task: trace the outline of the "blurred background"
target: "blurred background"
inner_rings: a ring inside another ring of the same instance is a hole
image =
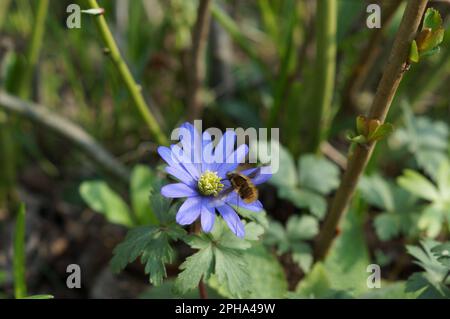
[[[118,0],[99,2],[113,36],[147,106],[164,136],[186,120],[203,119],[203,128],[278,127],[283,148],[282,165],[300,171],[300,181],[309,168],[324,172],[316,178],[330,181],[322,187],[296,181],[285,186],[289,170],[282,171],[272,183],[261,189],[261,199],[271,221],[282,229],[292,216],[312,216],[320,224],[328,202],[338,184],[340,172],[345,168],[349,143],[345,136],[354,129],[356,116],[367,113],[388,57],[406,2],[398,0],[375,1],[337,0],[334,6],[327,6],[326,1],[302,0],[210,1],[207,14],[202,16],[201,5],[208,1],[182,0]],[[29,291],[36,294],[49,293],[60,298],[124,298],[169,296],[168,289],[152,290],[140,263],[133,263],[119,275],[113,275],[108,265],[114,248],[125,236],[128,227],[107,214],[79,190],[83,182],[94,180],[104,181],[109,202],[116,207],[133,201],[128,182],[129,174],[139,168],[146,174],[161,174],[161,162],[155,150],[160,142],[145,120],[104,42],[93,15],[81,13],[80,28],[68,29],[66,8],[76,2],[83,9],[91,8],[88,1],[34,0],[0,0],[0,292],[2,297],[13,297],[12,260],[12,238],[18,202],[24,202],[27,208],[26,231],[26,275]],[[434,219],[423,227],[422,214],[426,199],[411,206],[398,208],[396,179],[407,168],[415,170],[433,182],[441,163],[449,160],[450,95],[450,39],[448,31],[439,53],[412,65],[406,74],[389,113],[388,121],[395,125],[395,133],[378,145],[368,168],[356,205],[363,214],[353,239],[364,238],[366,257],[382,263],[384,280],[403,281],[417,268],[405,250],[405,244],[414,244],[422,237],[448,239],[450,208],[446,202],[438,221]],[[292,252],[277,250],[276,234],[269,238],[267,246],[279,264],[290,290],[308,273],[308,259],[296,258]],[[82,289],[66,289],[67,264],[81,265],[83,280]],[[382,9],[380,30],[367,28],[368,3],[378,3]],[[446,1],[429,1],[440,12],[447,30],[450,3]],[[308,154],[318,154],[327,162],[316,167]],[[179,262],[168,267],[169,279],[177,274]],[[187,255],[185,246],[176,247],[180,256]],[[392,196],[392,207],[382,198]],[[315,233],[304,241],[311,242]]]

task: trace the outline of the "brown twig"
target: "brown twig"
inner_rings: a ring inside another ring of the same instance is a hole
[[[59,135],[74,143],[89,157],[100,166],[117,178],[124,182],[128,183],[129,177],[129,171],[120,163],[107,151],[100,145],[87,133],[81,128],[67,119],[61,116],[51,112],[48,108],[37,104],[25,101],[1,91],[0,92],[0,109],[13,114],[26,118],[55,132]]]
[[[321,143],[320,149],[323,154],[328,158],[338,165],[341,169],[346,170],[347,168],[347,157],[343,155],[343,154],[327,141],[325,141]]]
[[[193,31],[192,40],[191,63],[188,76],[189,81],[188,86],[187,98],[188,104],[188,118],[191,120],[197,119],[201,115],[203,108],[201,100],[201,89],[205,76],[205,57],[206,45],[209,31],[211,11],[210,13],[211,0],[200,0],[197,13],[197,19]]]
[[[362,52],[357,63],[354,67],[349,77],[344,89],[343,100],[342,104],[345,109],[354,109],[356,104],[355,100],[357,92],[361,89],[381,51],[380,43],[383,41],[387,29],[402,1],[393,1],[392,3],[388,3],[382,12],[381,27],[374,30],[371,35],[367,45]]]
[[[380,82],[369,114],[369,118],[378,119],[383,123],[388,112],[396,92],[405,72],[405,66],[411,44],[415,36],[427,4],[429,0],[409,0],[406,8],[387,64]],[[349,158],[348,167],[341,181],[341,183],[333,199],[327,216],[317,240],[315,250],[315,256],[317,260],[323,259],[326,255],[336,235],[336,229],[349,204],[359,179],[367,164],[374,149],[375,143],[372,143],[361,146],[357,145],[354,152]]]

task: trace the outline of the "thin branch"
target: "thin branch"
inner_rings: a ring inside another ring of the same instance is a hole
[[[129,171],[120,163],[107,151],[100,145],[87,133],[81,128],[67,119],[59,115],[53,113],[46,107],[33,103],[25,101],[1,91],[0,92],[0,109],[13,114],[26,118],[55,132],[59,135],[74,143],[89,157],[100,166],[122,181],[128,183],[129,177]]]
[[[210,9],[211,5],[211,0],[200,0],[197,13],[197,19],[193,30],[192,39],[191,63],[188,76],[189,81],[188,86],[188,116],[190,120],[196,119],[202,114],[203,106],[201,99],[201,90],[205,77],[205,55],[206,47],[210,25],[210,21],[211,13]]]
[[[427,4],[429,0],[409,0],[399,28],[389,59],[380,82],[369,114],[369,118],[378,119],[383,123],[388,112],[396,92],[405,72],[405,67],[411,43],[415,37],[419,25]],[[349,157],[348,168],[343,177],[340,185],[331,204],[325,221],[317,240],[315,249],[315,257],[319,260],[325,257],[336,235],[336,229],[341,219],[344,214],[353,195],[359,179],[367,164],[375,147],[375,143],[372,143],[362,146],[358,144],[355,148],[354,153]]]
[[[105,19],[104,15],[98,15],[94,18],[104,43],[109,50],[109,54],[121,77],[125,84],[134,103],[143,119],[156,140],[160,144],[166,145],[168,142],[167,138],[162,131],[158,123],[153,115],[142,94],[140,86],[136,82],[133,76],[123,58]],[[89,4],[92,8],[100,8],[96,0],[88,0]]]
[[[320,148],[321,152],[327,157],[339,166],[341,169],[346,170],[347,168],[347,158],[340,151],[333,147],[329,142],[325,141],[321,144]]]

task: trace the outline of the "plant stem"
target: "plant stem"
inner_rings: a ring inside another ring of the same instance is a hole
[[[33,30],[29,46],[28,45],[26,56],[26,64],[22,78],[21,82],[19,84],[19,89],[18,94],[21,98],[28,99],[30,95],[31,89],[31,85],[34,71],[38,61],[42,45],[43,38],[45,30],[45,23],[47,15],[49,4],[49,0],[40,0],[38,4],[36,16],[33,26]]]
[[[0,110],[2,109],[9,113],[26,118],[44,126],[77,145],[88,156],[101,167],[103,167],[115,177],[128,184],[129,176],[128,170],[111,155],[88,134],[80,127],[66,119],[58,115],[53,113],[46,107],[22,100],[6,93],[0,91]]]
[[[273,103],[268,120],[268,127],[271,128],[274,126],[279,114],[281,105],[284,97],[287,92],[288,87],[289,65],[290,67],[291,57],[294,49],[293,36],[294,30],[297,20],[295,1],[289,1],[287,5],[291,14],[287,18],[288,21],[287,26],[288,24],[286,35],[283,40],[284,40],[283,46],[281,46],[280,61],[281,59],[280,68],[277,76],[277,80],[274,86],[273,99],[274,99]],[[281,39],[277,41],[282,42]]]
[[[249,40],[242,32],[240,28],[232,18],[221,8],[216,4],[211,5],[211,13],[215,20],[228,32],[230,36],[237,44],[250,58],[253,62],[257,64],[267,80],[271,83],[272,79],[272,75],[268,66],[264,62],[261,58],[257,51],[249,44]]]
[[[336,51],[337,10],[337,0],[317,0],[316,23],[317,34],[315,70],[313,98],[307,107],[306,114],[312,118],[306,124],[305,132],[308,132],[303,137],[305,140],[301,151],[310,152],[315,152],[319,151],[320,143],[325,137],[327,129],[331,116],[331,109],[334,89],[335,85]]]
[[[205,55],[206,47],[210,26],[210,21],[211,11],[210,13],[211,0],[200,0],[197,12],[197,19],[193,31],[192,40],[191,63],[188,77],[189,81],[187,98],[188,102],[188,117],[190,120],[194,120],[201,116],[203,108],[203,104],[201,100],[201,90],[205,77]]]
[[[26,297],[27,293],[25,267],[26,260],[25,247],[25,204],[21,203],[17,215],[14,236],[14,249],[13,264],[14,282],[14,286],[15,298],[18,299]]]
[[[410,46],[415,36],[427,4],[429,0],[410,0],[407,5],[387,64],[377,89],[369,114],[369,118],[378,119],[383,123],[388,112],[401,80],[405,72],[405,64],[408,57]],[[326,255],[336,235],[336,229],[353,195],[359,179],[367,164],[374,149],[375,143],[372,143],[362,146],[358,144],[355,148],[355,152],[349,156],[348,167],[344,174],[339,187],[333,199],[325,221],[321,231],[317,239],[315,250],[315,256],[317,260],[323,259]]]
[[[11,0],[3,0],[1,1],[0,2],[0,29],[2,28],[4,23],[6,19],[5,18],[7,15],[7,13],[11,3]]]
[[[158,143],[166,146],[168,143],[167,137],[165,136],[155,118],[151,112],[141,92],[141,88],[135,81],[130,71],[121,54],[103,15],[98,15],[94,18],[105,46],[109,49],[109,54],[128,90],[140,114],[151,132]],[[100,8],[96,0],[88,0],[89,4],[91,8]]]

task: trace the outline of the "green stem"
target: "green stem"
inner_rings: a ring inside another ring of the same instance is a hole
[[[6,19],[5,18],[7,15],[8,10],[11,3],[11,0],[3,0],[1,1],[0,2],[0,29],[2,28],[4,23]]]
[[[260,57],[257,51],[250,45],[247,37],[245,37],[240,28],[227,13],[218,6],[213,4],[211,8],[211,13],[215,20],[229,33],[231,37],[239,46],[259,67],[264,74],[265,77],[270,81],[272,80],[272,76],[268,67]]]
[[[316,56],[315,64],[313,97],[306,107],[305,111],[310,120],[306,123],[305,133],[307,132],[302,150],[308,152],[318,152],[321,142],[326,136],[327,129],[331,116],[331,109],[334,89],[335,85],[336,51],[337,8],[337,0],[319,0],[317,3],[316,26],[317,33]]]
[[[15,298],[18,299],[26,297],[27,293],[26,281],[25,268],[26,259],[25,258],[25,217],[26,211],[24,203],[20,204],[20,205],[16,220],[16,223],[14,237],[14,249],[13,264],[14,282],[14,286]]]
[[[268,121],[268,127],[271,128],[273,127],[277,119],[284,96],[287,92],[287,85],[289,73],[289,68],[293,51],[294,46],[293,41],[293,35],[295,26],[297,21],[297,17],[295,7],[296,2],[291,0],[288,4],[290,13],[288,20],[288,30],[286,33],[284,44],[285,45],[280,56],[281,60],[281,64],[279,72],[276,83],[274,85],[274,100]]]
[[[47,15],[49,4],[49,0],[40,0],[38,4],[36,16],[33,27],[33,31],[29,46],[27,50],[26,57],[26,64],[22,78],[21,82],[19,85],[19,95],[21,98],[28,99],[30,95],[32,79],[35,68],[38,61],[42,45],[45,28],[45,22]]]
[[[156,140],[160,144],[165,145],[169,144],[167,138],[162,131],[158,123],[149,108],[141,92],[141,87],[137,84],[132,75],[120,52],[111,32],[103,15],[99,15],[94,18],[105,46],[109,49],[109,53],[113,62],[126,86],[133,101],[143,119]],[[96,0],[88,0],[89,4],[91,8],[100,8]]]

